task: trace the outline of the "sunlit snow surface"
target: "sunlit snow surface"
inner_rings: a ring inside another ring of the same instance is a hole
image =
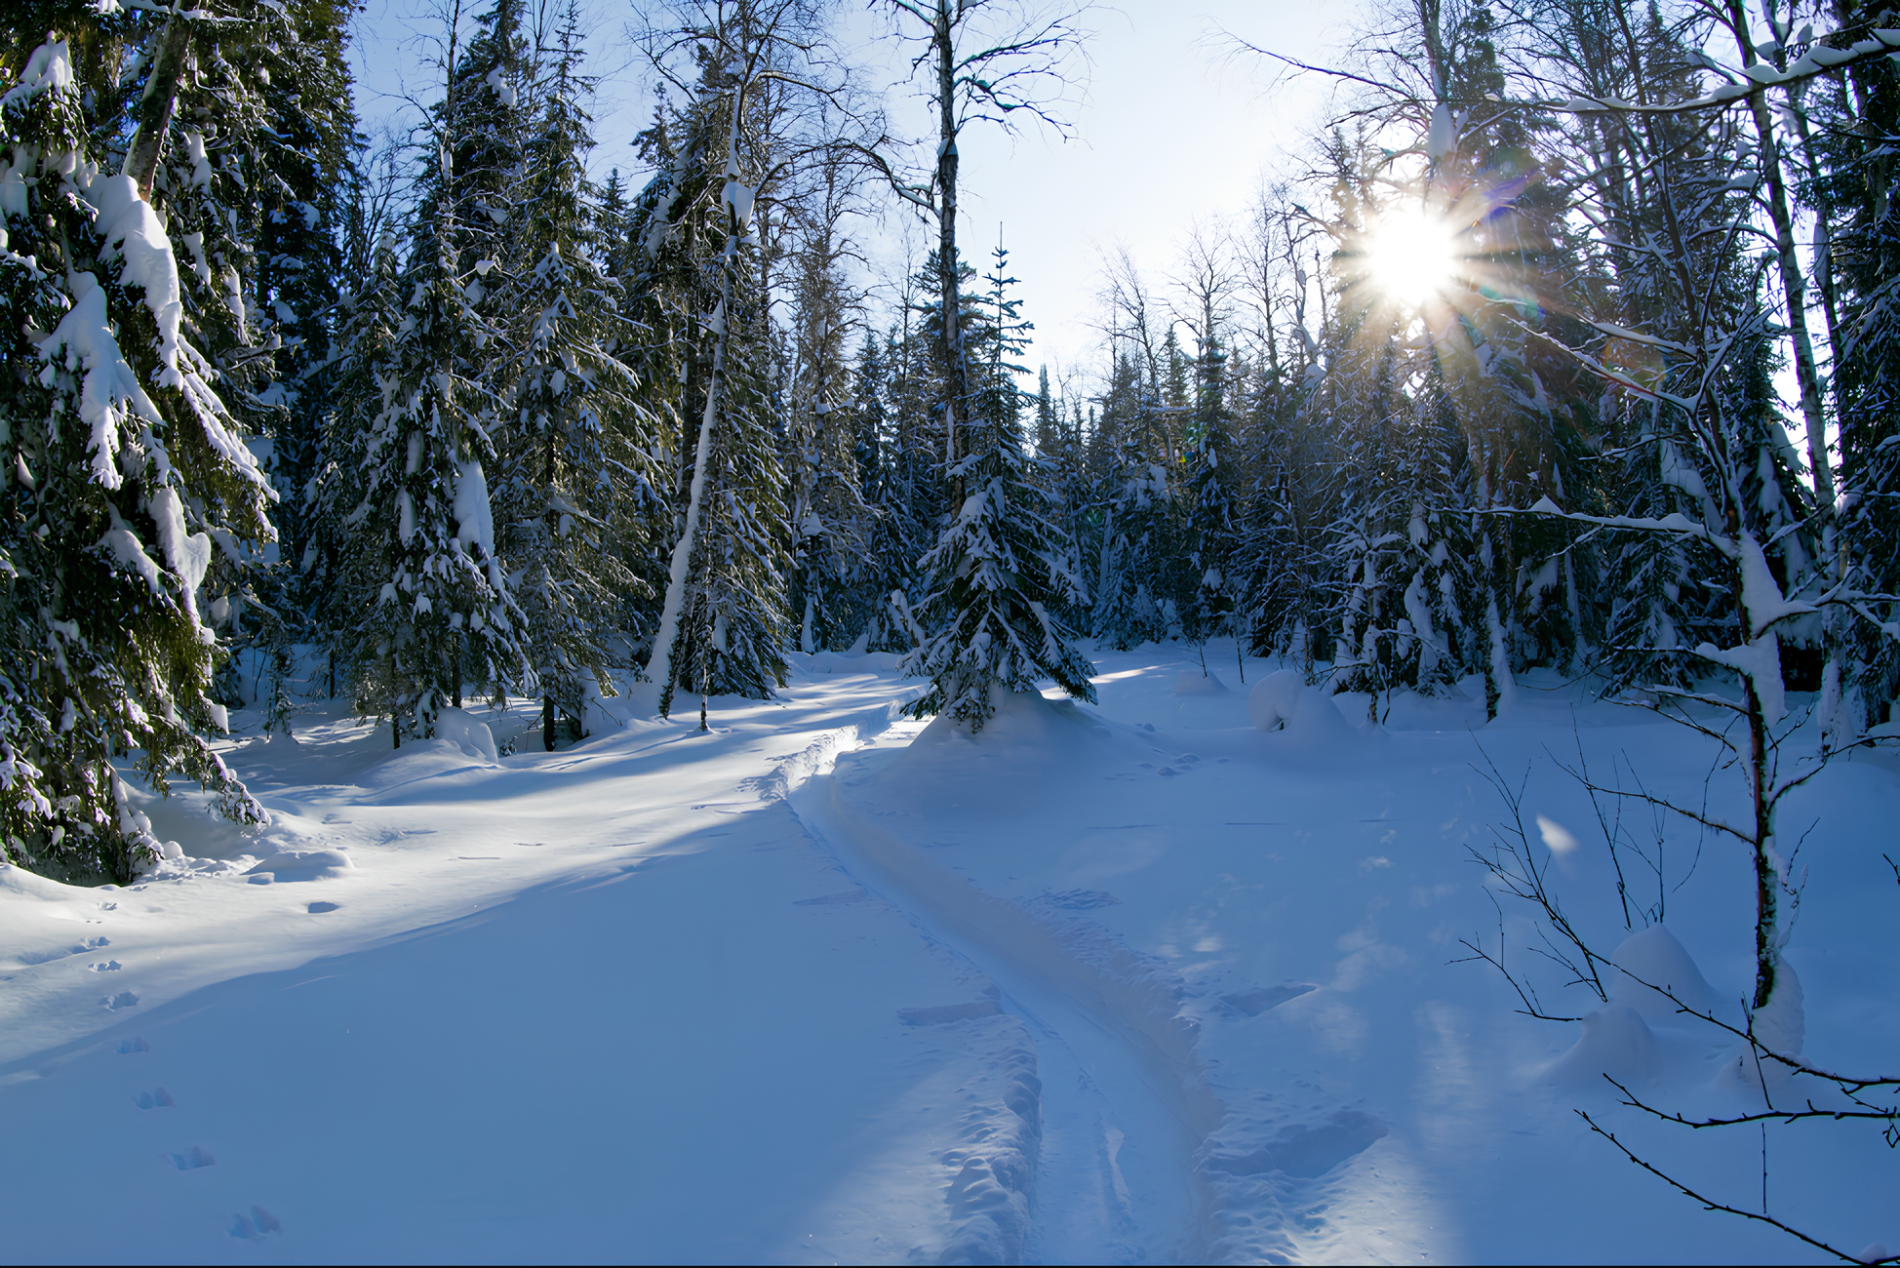
[[[1721,1043],[1635,997],[1607,1009],[1543,971],[1546,1006],[1595,1018],[1585,1027],[1528,1020],[1505,982],[1458,945],[1499,926],[1467,847],[1485,844],[1504,807],[1473,767],[1481,744],[1524,795],[1532,844],[1565,843],[1553,863],[1567,909],[1609,950],[1628,936],[1590,803],[1552,761],[1584,754],[1601,777],[1625,754],[1649,788],[1699,798],[1712,753],[1682,730],[1534,677],[1495,723],[1470,699],[1377,701],[1384,726],[1363,726],[1367,701],[1278,692],[1266,734],[1250,721],[1247,690],[1279,667],[1211,646],[1212,681],[1181,647],[1098,654],[1101,707],[1010,701],[978,739],[894,718],[914,691],[885,657],[803,656],[780,702],[712,701],[713,733],[643,719],[547,755],[525,706],[493,717],[493,734],[523,750],[494,764],[469,737],[404,748],[323,706],[299,716],[296,742],[256,738],[257,714],[237,711],[228,758],[277,819],[250,831],[206,820],[195,796],[142,805],[185,856],[130,890],[79,890],[0,870],[0,1260],[1201,1261],[1801,1261],[1798,1244],[1670,1193],[1589,1134],[1573,1110],[1586,1107],[1642,1153],[1737,1206],[1761,1205],[1761,1138],[1753,1128],[1706,1134],[1639,1120],[1594,1073],[1613,1065],[1653,1098],[1700,1114],[1742,1107]],[[1896,762],[1840,762],[1789,803],[1783,833],[1806,838],[1807,893],[1790,953],[1806,991],[1806,1053],[1821,1064],[1890,1074],[1900,1062],[1895,883]],[[1871,1129],[1814,1122],[1768,1132],[1770,1211],[1851,1248],[1900,1240],[1900,1164]],[[1666,939],[1635,943],[1650,965],[1692,963],[1716,1001],[1738,1001],[1750,982],[1751,877],[1732,847],[1669,827]],[[1712,810],[1739,813],[1739,783],[1716,771]],[[1654,876],[1629,874],[1637,906],[1656,903]],[[1520,942],[1527,912],[1506,904],[1502,918]]]

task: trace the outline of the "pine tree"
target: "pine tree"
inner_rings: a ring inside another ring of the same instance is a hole
[[[1210,312],[1204,315],[1202,341],[1194,363],[1194,406],[1187,454],[1185,543],[1189,562],[1182,613],[1185,637],[1200,645],[1216,635],[1232,632],[1236,592],[1242,581],[1238,574],[1238,480],[1228,406],[1227,357]]]
[[[694,103],[646,134],[642,141],[662,171],[641,198],[634,229],[646,255],[634,287],[649,334],[645,354],[650,367],[674,363],[671,376],[642,366],[643,381],[681,385],[668,410],[680,432],[675,524],[663,600],[647,665],[648,677],[659,683],[661,712],[667,713],[682,685],[704,696],[725,691],[762,699],[784,681],[785,580],[788,531],[775,436],[774,343],[755,218],[766,210],[762,174],[747,175],[768,149],[757,73],[779,46],[742,23],[738,29],[707,32],[699,49],[701,84]]]
[[[866,617],[862,637],[870,651],[907,651],[913,646],[908,613],[916,582],[916,562],[925,552],[918,494],[933,487],[927,483],[936,474],[927,457],[911,449],[916,429],[902,425],[908,416],[902,410],[907,398],[899,371],[910,355],[910,346],[893,335],[882,340],[868,334],[855,364],[853,411],[857,426],[856,463],[861,482],[859,495],[867,515],[864,563],[854,582]]]
[[[584,185],[589,121],[580,97],[588,86],[579,75],[576,18],[570,6],[538,99],[538,117],[524,155],[525,185],[520,197],[522,237],[513,247],[520,273],[497,288],[500,311],[520,314],[506,341],[518,358],[507,370],[511,406],[501,432],[503,478],[497,500],[504,509],[500,548],[514,573],[523,647],[541,696],[543,747],[554,750],[559,714],[581,724],[586,679],[613,695],[611,642],[622,596],[641,584],[613,539],[640,521],[627,508],[649,496],[645,419],[631,371],[614,353],[630,332],[620,317],[620,288],[597,266]]]
[[[885,596],[866,592],[860,582],[872,571],[864,549],[869,516],[856,452],[865,439],[848,403],[850,378],[845,349],[850,303],[841,270],[849,247],[843,236],[844,202],[850,191],[840,164],[828,163],[818,172],[819,186],[807,195],[807,206],[797,213],[802,240],[793,257],[791,278],[793,369],[787,395],[786,462],[791,479],[790,523],[795,541],[790,596],[803,652],[851,645],[867,626]]]
[[[1093,614],[1093,635],[1121,651],[1144,642],[1166,640],[1181,631],[1175,599],[1184,562],[1176,529],[1176,490],[1170,480],[1165,445],[1166,418],[1157,380],[1144,375],[1141,364],[1126,353],[1117,359],[1094,441],[1097,452],[1097,481],[1093,501],[1102,508]]]
[[[409,730],[432,736],[434,708],[458,700],[470,679],[497,696],[526,673],[516,604],[498,552],[484,460],[494,458],[496,331],[483,308],[499,245],[493,226],[505,222],[517,86],[515,0],[500,0],[461,59],[450,40],[444,96],[431,114],[427,160],[386,346],[353,377],[363,393],[351,406],[362,425],[350,436],[344,464],[353,502],[351,550],[359,556],[361,588],[350,595],[348,625],[357,708],[366,715],[388,717],[395,746]]]
[[[1081,587],[1070,544],[1049,517],[1050,500],[1024,447],[1020,417],[1024,399],[1015,381],[1022,329],[1016,302],[1008,296],[1007,255],[999,245],[992,275],[993,316],[982,326],[964,325],[964,338],[972,353],[974,390],[961,415],[965,420],[964,456],[950,470],[965,491],[965,500],[923,562],[927,573],[925,597],[918,610],[919,644],[904,663],[908,674],[931,679],[927,692],[905,709],[912,716],[947,715],[976,733],[996,711],[995,692],[1033,693],[1047,677],[1073,697],[1093,702],[1092,667],[1053,608],[1076,600]]]
[[[224,728],[223,710],[210,697],[218,641],[201,618],[197,592],[214,559],[270,541],[269,488],[212,383],[214,371],[185,328],[179,260],[147,192],[164,133],[192,18],[101,12],[88,4],[32,3],[8,11],[0,54],[7,86],[0,108],[10,178],[0,207],[7,239],[0,270],[5,349],[0,381],[0,443],[7,449],[0,519],[0,585],[4,585],[0,687],[0,842],[9,860],[71,880],[124,882],[157,856],[158,846],[112,761],[124,757],[160,793],[181,773],[215,792],[220,811],[239,822],[268,822],[268,814],[223,765],[204,735]],[[124,135],[117,78],[122,57],[144,68],[150,85],[125,171],[108,175],[94,138]]]
[[[1842,745],[1870,726],[1895,719],[1894,704],[1900,695],[1900,575],[1900,288],[1900,220],[1893,202],[1893,157],[1884,139],[1900,129],[1900,68],[1882,58],[1858,65],[1818,101],[1816,147],[1823,157],[1807,191],[1825,231],[1832,211],[1842,219],[1839,240],[1820,260],[1823,300],[1837,333],[1834,381],[1840,452],[1840,490],[1834,575],[1823,580],[1841,589],[1844,611],[1833,614],[1842,656],[1824,670],[1823,724],[1831,744]],[[1844,12],[1852,17],[1825,43],[1846,48],[1885,19],[1881,10],[1859,4]]]

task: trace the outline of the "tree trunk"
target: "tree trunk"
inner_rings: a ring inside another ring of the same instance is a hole
[[[956,15],[951,0],[938,0],[933,17],[933,48],[936,58],[940,135],[937,175],[938,190],[941,349],[945,370],[944,408],[946,465],[956,463],[958,414],[967,399],[967,378],[964,365],[956,237],[959,161],[957,148],[955,27]],[[956,515],[963,499],[962,479],[954,479],[952,517]]]
[[[698,436],[686,517],[672,554],[661,616],[647,667],[648,678],[660,686],[660,716],[669,716],[673,693],[673,657],[683,611],[687,578],[704,502],[704,489],[716,415],[720,380],[732,316],[730,312],[732,266],[741,230],[730,207],[728,232],[720,258],[720,298],[715,312],[716,328],[712,362]],[[737,149],[740,118],[744,107],[743,84],[734,92],[726,162],[730,170]]]
[[[551,752],[555,750],[556,738],[555,706],[551,696],[544,696],[542,704],[542,731],[545,751]]]
[[[137,113],[137,127],[127,150],[123,173],[133,179],[143,199],[150,201],[154,179],[175,104],[178,85],[187,62],[191,43],[191,22],[175,13],[160,33],[151,71]]]
[[[1757,90],[1748,99],[1757,134],[1760,163],[1769,194],[1769,210],[1776,237],[1778,268],[1782,277],[1804,421],[1808,434],[1808,451],[1817,501],[1825,522],[1830,518],[1836,492],[1826,445],[1825,418],[1805,306],[1806,281],[1798,259],[1793,222],[1772,115],[1764,90]],[[1756,65],[1758,60],[1749,22],[1741,0],[1727,0],[1727,9],[1744,68]]]

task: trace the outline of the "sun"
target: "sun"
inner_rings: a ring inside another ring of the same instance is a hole
[[[1424,212],[1389,213],[1370,230],[1364,240],[1363,270],[1365,279],[1396,300],[1416,305],[1443,293],[1453,284],[1458,268],[1457,236],[1453,226],[1441,218]]]

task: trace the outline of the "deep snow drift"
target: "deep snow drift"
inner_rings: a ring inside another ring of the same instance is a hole
[[[80,890],[0,869],[0,1258],[30,1260],[1245,1261],[1799,1261],[1812,1255],[1773,1230],[1701,1209],[1628,1164],[1573,1113],[1583,1107],[1641,1154],[1725,1201],[1760,1208],[1764,1143],[1754,1127],[1695,1134],[1622,1108],[1600,1072],[1688,1114],[1733,1112],[1760,1095],[1730,1073],[1736,1045],[1615,974],[1606,1006],[1526,955],[1532,912],[1490,892],[1471,858],[1505,810],[1477,768],[1489,757],[1523,797],[1568,912],[1631,973],[1733,1013],[1751,978],[1752,889],[1745,858],[1667,823],[1663,875],[1627,875],[1635,911],[1661,906],[1666,929],[1627,928],[1592,808],[1555,761],[1627,762],[1652,790],[1739,806],[1740,785],[1689,732],[1554,682],[1527,680],[1494,723],[1473,700],[1329,698],[1250,660],[1244,687],[1218,645],[1210,678],[1181,647],[1098,654],[1100,708],[1013,698],[979,736],[895,719],[916,689],[882,656],[812,655],[780,702],[713,701],[714,734],[641,716],[638,695],[571,750],[499,755],[530,714],[476,712],[402,752],[326,705],[296,719],[296,740],[258,738],[256,714],[237,712],[227,758],[276,816],[265,830],[215,824],[187,797],[142,806],[180,855],[130,890]],[[1892,872],[1897,762],[1878,756],[1835,763],[1784,814],[1809,879],[1789,955],[1805,989],[1804,1052],[1827,1066],[1892,1073],[1900,1058]],[[1852,1247],[1899,1242],[1895,1160],[1874,1129],[1805,1122],[1766,1133],[1769,1211]],[[1508,983],[1459,945],[1500,932],[1566,1025],[1527,1019]]]

